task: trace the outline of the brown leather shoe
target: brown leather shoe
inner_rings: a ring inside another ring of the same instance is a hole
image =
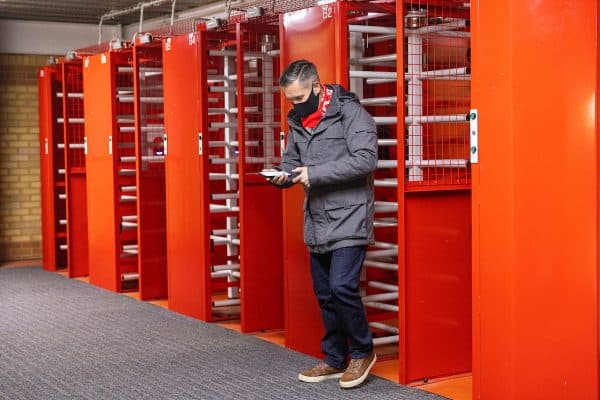
[[[352,388],[357,386],[361,384],[366,378],[377,359],[376,355],[373,351],[368,357],[360,359],[351,359],[351,360],[346,370],[340,380],[340,388]]]
[[[299,380],[304,382],[315,383],[324,381],[330,379],[336,379],[341,377],[344,371],[343,369],[334,368],[325,363],[321,362],[312,368],[301,372],[298,377]]]

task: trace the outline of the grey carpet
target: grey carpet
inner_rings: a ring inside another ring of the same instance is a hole
[[[179,315],[156,306],[96,288],[87,284],[34,268],[0,268],[0,399],[285,399],[443,399],[438,396],[415,389],[403,387],[387,380],[371,377],[359,389],[341,390],[335,381],[318,384],[306,384],[296,380],[298,371],[314,363],[315,359],[252,337]]]

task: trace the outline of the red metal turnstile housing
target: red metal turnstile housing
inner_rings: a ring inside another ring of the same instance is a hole
[[[471,322],[470,211],[468,148],[469,75],[467,54],[469,37],[467,18],[449,2],[437,2],[398,3],[395,11],[393,5],[338,2],[286,14],[281,19],[281,66],[305,57],[317,64],[322,83],[339,83],[357,93],[363,104],[375,118],[378,127],[380,160],[376,174],[376,208],[375,245],[369,249],[365,263],[364,301],[380,355],[398,352],[400,382],[405,383],[470,371]],[[302,242],[302,191],[295,189],[284,193],[286,310],[286,345],[317,356],[322,329],[319,311],[312,291],[306,249]],[[396,37],[396,26],[403,27],[405,18],[412,24],[404,28],[404,37]],[[397,71],[404,71],[404,79],[397,79]],[[397,107],[397,98],[405,100]]]
[[[57,122],[63,115],[62,92],[62,75],[60,65],[53,65],[40,68],[38,74],[39,115],[40,135],[40,163],[41,185],[42,244],[42,261],[44,270],[53,271],[66,268],[67,264],[66,224],[59,223],[66,219],[65,168],[64,146],[60,147],[57,145],[64,142],[64,131],[62,125]]]
[[[88,57],[85,62],[85,92],[90,101],[86,106],[86,119],[88,139],[88,167],[90,179],[95,183],[88,190],[90,223],[90,282],[114,291],[139,290],[141,299],[165,298],[167,294],[165,247],[165,225],[163,131],[162,60],[161,41],[154,41],[147,44],[140,44],[128,49],[111,51]]]
[[[242,331],[282,328],[283,324],[283,298],[281,254],[281,196],[258,175],[258,171],[278,164],[280,155],[279,126],[279,95],[276,83],[279,65],[277,58],[277,27],[272,25],[238,24],[231,30],[199,32],[166,40],[164,46],[167,148],[166,165],[169,285],[169,305],[171,309],[208,321],[239,317]]]

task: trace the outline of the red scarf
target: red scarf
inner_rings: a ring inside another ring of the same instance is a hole
[[[321,85],[323,95],[320,100],[319,106],[315,112],[311,114],[306,117],[301,118],[302,125],[306,129],[315,129],[319,123],[329,106],[333,92],[333,90]]]

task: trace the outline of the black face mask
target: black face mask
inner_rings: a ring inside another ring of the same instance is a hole
[[[308,116],[316,111],[319,105],[319,96],[314,93],[314,89],[312,87],[310,94],[308,98],[305,102],[293,104],[293,107],[298,116],[303,118]]]

